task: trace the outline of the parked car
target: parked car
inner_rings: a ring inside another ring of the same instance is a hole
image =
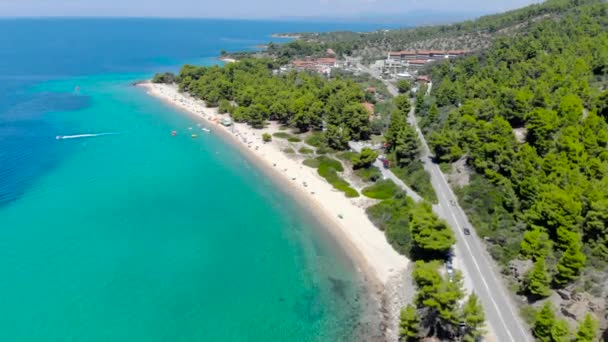
[[[448,259],[445,264],[446,265],[446,269],[449,279],[452,280],[454,272],[452,261],[451,259]]]
[[[470,229],[467,227],[466,226],[463,230],[464,234],[466,235],[470,235]]]

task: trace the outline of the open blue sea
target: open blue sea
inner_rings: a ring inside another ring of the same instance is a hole
[[[0,21],[0,189],[0,341],[356,341],[366,297],[363,284],[351,262],[313,218],[231,146],[212,134],[191,140],[186,134],[170,137],[171,130],[183,131],[196,122],[130,85],[134,80],[149,78],[156,71],[177,70],[182,63],[212,64],[221,49],[230,51],[249,49],[271,40],[271,32],[344,29],[373,30],[378,25],[205,20],[119,19],[4,19]],[[103,132],[119,134],[57,141],[56,135],[94,134]]]

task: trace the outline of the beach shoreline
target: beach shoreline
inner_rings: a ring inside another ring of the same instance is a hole
[[[266,144],[262,140],[262,134],[278,132],[278,125],[271,123],[266,129],[255,129],[240,123],[235,123],[230,127],[223,126],[218,122],[227,115],[218,114],[217,108],[206,107],[203,101],[195,99],[186,94],[180,93],[175,85],[160,84],[141,82],[136,85],[142,87],[151,95],[179,109],[206,124],[209,128],[241,151],[244,156],[258,167],[301,205],[313,215],[317,222],[324,226],[334,239],[351,259],[370,293],[379,306],[374,309],[381,317],[378,322],[369,323],[379,325],[384,335],[385,340],[397,340],[399,312],[412,293],[408,272],[409,260],[395,251],[386,240],[384,234],[368,219],[364,209],[356,204],[356,200],[346,198],[343,193],[337,191],[317,174],[316,170],[305,166],[282,151],[289,144],[276,138]]]

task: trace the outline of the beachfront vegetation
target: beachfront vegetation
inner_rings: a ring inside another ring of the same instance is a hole
[[[464,157],[475,174],[471,175],[470,183],[458,191],[462,203],[480,235],[487,237],[491,254],[504,265],[518,257],[532,260],[535,264],[524,286],[528,294],[541,298],[547,296],[550,287],[564,288],[578,280],[588,267],[590,277],[608,273],[608,128],[606,110],[608,75],[608,4],[595,1],[560,1],[568,9],[554,20],[542,20],[529,25],[529,34],[510,38],[502,37],[488,50],[467,58],[439,63],[430,69],[433,81],[432,95],[422,101],[432,103],[427,111],[421,111],[423,126],[438,161],[451,162]],[[599,293],[605,290],[605,285],[587,281],[587,289]]]
[[[152,83],[172,84],[176,81],[176,77],[173,73],[169,72],[165,72],[165,73],[156,73],[152,79]]]
[[[307,158],[309,159],[305,159],[303,162],[304,165],[313,168],[318,168],[319,164],[319,160],[316,158]]]
[[[341,150],[346,149],[349,140],[367,140],[372,132],[368,113],[362,104],[365,99],[365,93],[359,85],[350,80],[335,79],[329,80],[317,74],[293,72],[274,76],[273,71],[280,65],[280,61],[269,59],[246,59],[235,63],[230,63],[224,66],[199,67],[190,65],[183,66],[178,78],[180,90],[202,99],[211,106],[222,104],[236,122],[245,122],[256,128],[263,128],[268,120],[275,120],[303,132],[319,130],[325,125],[326,131],[324,144],[334,149]],[[225,101],[229,101],[236,106],[227,106]]]
[[[362,169],[358,169],[354,171],[355,174],[365,182],[375,182],[380,179],[382,178],[382,176],[381,172],[377,167],[371,166],[372,167]]]
[[[301,154],[313,154],[314,152],[315,151],[311,149],[306,147],[302,147],[297,151]]]
[[[319,156],[319,157],[307,159],[303,161],[303,164],[309,167],[316,168],[319,175],[326,179],[334,188],[345,193],[345,196],[350,198],[355,197],[359,197],[359,193],[351,187],[349,183],[337,174],[344,171],[344,169],[340,161],[324,156]]]
[[[391,199],[384,200],[379,203],[368,208],[366,211],[370,219],[378,228],[384,232],[388,241],[398,253],[408,256],[411,254],[412,244],[411,232],[409,226],[409,222],[410,216],[409,211],[414,205],[413,200],[401,193],[397,193],[395,197]]]
[[[379,181],[372,185],[363,189],[362,192],[366,197],[377,199],[389,199],[395,196],[396,193],[400,191],[399,187],[391,180],[387,179],[388,180],[383,180]]]
[[[292,135],[286,132],[276,132],[272,134],[274,135],[273,136],[277,138],[283,139],[287,139],[291,137]]]
[[[410,304],[401,310],[400,317],[400,328],[399,335],[402,341],[409,342],[420,341],[420,321],[416,308]]]
[[[262,136],[262,138],[264,142],[268,142],[272,141],[272,135],[268,133],[264,133]]]
[[[366,147],[367,148],[363,148],[361,152],[353,156],[351,160],[354,169],[368,168],[374,163],[378,156],[378,152]]]
[[[305,140],[306,144],[307,144],[313,147],[321,147],[325,145],[327,141],[323,132],[319,131],[315,131],[315,132],[310,133]]]
[[[351,151],[346,151],[338,153],[337,152],[336,157],[339,159],[346,162],[352,163],[353,158],[357,155],[357,152]]]

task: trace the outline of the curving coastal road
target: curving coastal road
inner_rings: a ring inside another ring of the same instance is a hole
[[[455,245],[455,257],[460,260],[460,267],[465,277],[469,279],[470,287],[479,297],[485,311],[487,324],[499,342],[520,342],[533,341],[528,329],[519,317],[517,308],[497,273],[494,262],[486,251],[482,242],[476,234],[474,229],[470,229],[470,235],[464,235],[463,228],[471,226],[455,195],[438,165],[432,162],[432,157],[425,138],[418,126],[413,107],[408,116],[408,121],[415,128],[422,145],[421,157],[425,170],[431,175],[431,182],[438,196],[438,204],[434,206],[435,212],[442,218],[447,221],[454,231],[457,241]],[[387,86],[390,93],[395,96],[399,93],[395,86],[381,79]],[[372,71],[360,65],[359,67],[377,77]]]

